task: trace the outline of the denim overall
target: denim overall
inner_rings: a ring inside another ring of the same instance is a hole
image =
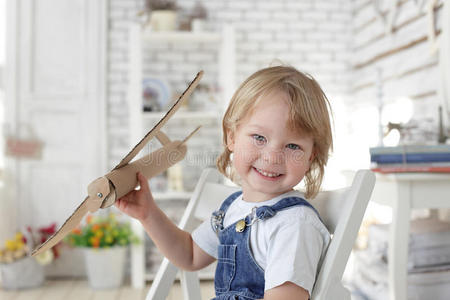
[[[306,200],[296,197],[288,197],[282,199],[272,206],[261,206],[253,210],[252,214],[245,216],[245,224],[242,219],[225,228],[223,226],[223,221],[227,210],[231,204],[243,191],[239,191],[232,194],[223,202],[219,210],[213,213],[211,219],[211,224],[219,239],[220,243],[218,247],[218,262],[215,275],[215,287],[216,297],[212,300],[220,300],[237,299],[241,300],[260,299],[264,298],[264,290],[265,284],[264,271],[256,262],[251,252],[250,245],[250,239],[251,225],[258,220],[262,221],[274,216],[276,212],[285,209],[295,206],[304,206],[311,207],[317,214],[317,212]]]

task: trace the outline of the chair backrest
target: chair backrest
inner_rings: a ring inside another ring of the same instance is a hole
[[[333,299],[350,300],[350,293],[343,286],[341,282],[343,273],[359,229],[375,183],[375,177],[373,173],[367,170],[358,170],[350,187],[332,191],[321,191],[317,197],[310,202],[318,211],[326,227],[333,236],[317,276],[315,285],[312,292],[311,299],[318,300]],[[224,199],[239,188],[223,184],[223,176],[215,169],[209,168],[204,170],[193,193],[191,199],[179,224],[180,228],[191,231],[196,224],[195,219],[204,220],[209,219],[212,211],[216,210]],[[195,299],[199,297],[189,297]]]
[[[213,211],[217,210],[223,200],[228,196],[240,188],[223,184],[224,176],[214,168],[207,168],[202,173],[197,184],[190,201],[178,226],[185,230],[192,231],[195,224],[194,220],[197,219],[203,221],[209,219]]]
[[[350,253],[355,241],[367,206],[375,184],[375,176],[370,170],[359,170],[355,175],[351,186],[343,189],[331,191],[322,191],[311,203],[319,212],[325,224],[329,231],[333,235],[319,271],[311,297],[311,299],[350,299],[350,293],[343,286],[341,282],[342,278]]]

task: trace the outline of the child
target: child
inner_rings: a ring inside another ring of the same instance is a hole
[[[217,166],[222,173],[232,179],[242,187],[242,191],[230,195],[212,215],[211,220],[203,223],[191,234],[177,228],[156,205],[150,192],[147,181],[142,175],[137,174],[141,189],[131,192],[116,202],[117,207],[125,213],[139,220],[159,249],[172,263],[185,270],[198,270],[218,260],[215,279],[216,299],[308,299],[311,294],[317,271],[331,237],[315,210],[304,198],[313,198],[319,190],[332,141],[328,100],[315,80],[291,67],[277,66],[260,70],[243,82],[232,98],[223,120],[224,151],[218,159]],[[306,188],[305,194],[293,189],[304,177]]]

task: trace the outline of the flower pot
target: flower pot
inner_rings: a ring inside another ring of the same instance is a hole
[[[150,20],[150,24],[153,31],[172,31],[176,29],[177,21],[177,15],[176,11],[170,10],[156,10],[151,12]]]
[[[2,289],[8,290],[33,288],[38,287],[42,285],[45,279],[43,266],[37,263],[37,261],[32,257],[27,257],[11,263],[0,265],[1,283]]]
[[[93,289],[100,289],[115,288],[121,286],[123,281],[127,247],[123,247],[115,246],[117,247],[105,248],[85,248],[84,253],[87,273],[89,284]]]

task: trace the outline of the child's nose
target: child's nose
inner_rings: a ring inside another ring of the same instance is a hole
[[[282,150],[269,148],[265,150],[262,155],[264,161],[270,164],[281,164],[284,160],[284,154]]]

